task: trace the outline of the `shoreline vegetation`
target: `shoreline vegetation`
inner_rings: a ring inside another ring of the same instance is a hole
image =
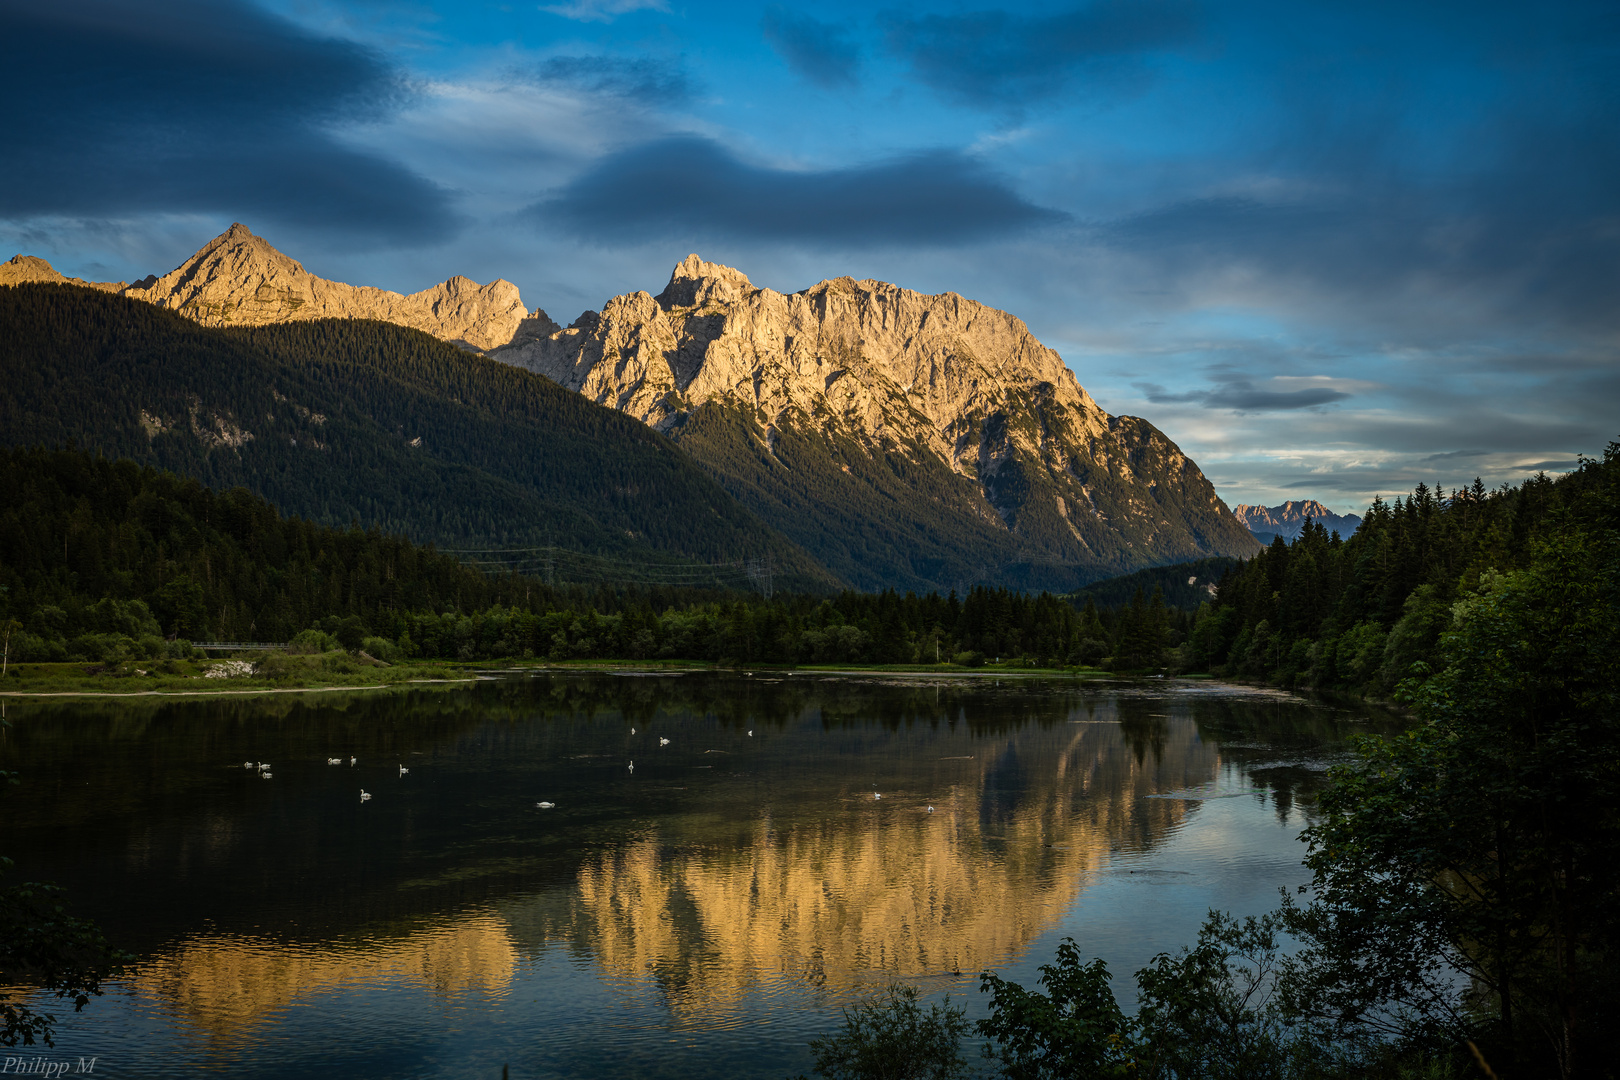
[[[166,663],[167,670],[140,667],[130,661],[113,669],[79,663],[12,664],[0,693],[2,699],[51,697],[138,698],[250,695],[254,694],[381,690],[424,685],[468,685],[487,678],[541,672],[629,672],[676,675],[719,672],[780,675],[984,678],[1063,678],[1085,680],[1130,677],[1096,668],[1058,668],[1013,664],[968,667],[954,664],[926,665],[753,665],[747,669],[710,662],[613,659],[557,661],[515,659],[456,662],[384,664],[336,651],[291,658],[306,663],[267,665],[244,655]]]

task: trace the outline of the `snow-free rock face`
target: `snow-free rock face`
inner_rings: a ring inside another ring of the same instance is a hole
[[[41,259],[20,255],[0,267],[0,285],[26,281],[56,281],[102,288],[169,309],[209,326],[251,326],[329,318],[376,319],[410,327],[481,352],[549,334],[558,328],[543,311],[527,312],[515,284],[498,279],[483,286],[461,276],[411,295],[326,280],[315,275],[240,224],[234,224],[173,271],[126,286],[98,284],[65,279]]]
[[[1354,533],[1362,522],[1358,515],[1336,515],[1317,500],[1291,501],[1272,507],[1238,505],[1232,512],[1253,533],[1279,535],[1288,541],[1299,535],[1307,518],[1329,530],[1338,532],[1346,538]]]
[[[164,276],[131,285],[124,294],[179,312],[208,326],[257,325],[328,318],[360,318],[381,320],[418,329],[442,339],[483,351],[554,331],[557,327],[541,310],[529,315],[514,284],[498,279],[482,286],[464,277],[454,277],[435,287],[408,296],[368,286],[353,286],[316,277],[241,224],[234,224],[179,267]]]
[[[85,281],[81,279],[66,277],[54,269],[45,259],[19,254],[4,263],[0,263],[0,287],[39,282],[76,285],[115,292],[120,291],[126,286],[124,282],[110,283]]]
[[[679,263],[662,293],[622,295],[553,334],[490,354],[541,374],[666,432],[722,477],[752,508],[808,546],[863,506],[890,516],[882,543],[895,558],[915,563],[863,577],[859,550],[829,559],[830,568],[863,584],[949,585],[953,579],[1010,581],[1006,566],[1018,565],[1019,583],[1076,581],[1154,563],[1217,554],[1249,554],[1256,546],[1194,464],[1145,420],[1110,416],[1087,394],[1057,353],[1041,344],[1018,318],[951,293],[930,296],[881,282],[836,278],[791,295],[755,287],[743,273],[691,256]],[[768,489],[807,467],[825,475],[773,509]],[[720,434],[720,413],[748,431]],[[857,473],[880,458],[888,464],[863,480]]]

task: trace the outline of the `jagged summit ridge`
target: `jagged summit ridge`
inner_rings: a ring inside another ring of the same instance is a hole
[[[1234,508],[1233,514],[1254,533],[1279,535],[1286,539],[1293,539],[1299,535],[1307,518],[1331,531],[1336,531],[1348,538],[1362,523],[1358,515],[1338,515],[1316,500],[1291,501],[1272,507],[1254,506],[1242,504]]]
[[[516,286],[499,278],[483,286],[461,276],[409,296],[369,286],[354,286],[317,277],[241,223],[234,223],[178,267],[161,277],[151,276],[137,283],[99,286],[171,310],[209,326],[252,326],[327,318],[371,318],[410,327],[481,352],[553,332],[558,328],[543,311],[527,312]],[[21,255],[6,265],[18,264],[16,279],[68,281],[41,260]],[[0,283],[13,283],[1,271]]]
[[[1144,419],[1110,416],[1092,399],[1057,353],[1043,345],[1019,318],[952,293],[927,295],[884,282],[837,277],[790,295],[754,285],[743,272],[691,255],[678,263],[660,295],[638,292],[615,297],[563,330],[490,355],[539,373],[671,435],[718,473],[731,471],[734,493],[768,492],[795,483],[803,490],[766,518],[815,550],[810,530],[829,527],[854,504],[894,507],[882,541],[894,553],[938,541],[936,568],[892,575],[887,581],[940,582],[939,566],[970,558],[1116,570],[1212,554],[1249,554],[1256,541],[1226,508],[1195,464]],[[722,447],[713,422],[690,420],[719,415],[735,418],[761,458],[749,462],[735,435]],[[814,499],[830,520],[818,524],[807,514]],[[805,468],[818,469],[827,482],[805,482]],[[895,533],[915,527],[915,542]],[[803,520],[797,533],[787,505]]]

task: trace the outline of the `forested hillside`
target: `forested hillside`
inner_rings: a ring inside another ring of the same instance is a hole
[[[15,621],[11,660],[101,660],[160,652],[163,638],[286,641],[308,628],[331,630],[352,619],[357,633],[386,639],[405,656],[470,660],[528,656],[556,659],[608,658],[797,663],[979,663],[998,657],[1057,665],[1110,651],[1115,630],[1058,598],[976,588],[964,597],[883,593],[745,595],[662,588],[622,590],[549,587],[531,577],[486,575],[450,557],[375,530],[336,529],[285,516],[243,488],[219,493],[192,479],[75,450],[0,449],[0,622]]]
[[[211,329],[137,301],[65,285],[29,284],[0,291],[0,440],[12,445],[76,446],[176,471],[220,490],[242,485],[288,512],[342,527],[353,522],[456,548],[552,547],[593,553],[596,570],[575,575],[631,579],[691,580],[701,564],[750,560],[773,567],[777,585],[821,590],[837,584],[814,560],[743,508],[669,441],[631,418],[597,406],[537,375],[470,355],[412,329],[365,321],[325,321],[245,329]]]
[[[1457,602],[1489,593],[1501,574],[1527,569],[1549,544],[1561,543],[1588,530],[1620,527],[1620,444],[1611,444],[1602,461],[1586,460],[1578,470],[1554,480],[1542,474],[1516,487],[1488,491],[1479,483],[1449,493],[1420,484],[1409,497],[1373,503],[1357,533],[1346,541],[1312,522],[1291,545],[1278,538],[1266,550],[1222,579],[1217,600],[1202,614],[1188,642],[1185,663],[1225,673],[1295,685],[1386,695],[1410,675],[1439,667],[1440,635],[1451,626]]]

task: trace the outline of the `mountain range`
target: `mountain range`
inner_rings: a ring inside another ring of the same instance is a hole
[[[41,282],[84,286],[174,313],[221,334],[218,349],[269,348],[277,365],[297,367],[296,349],[338,333],[330,320],[371,320],[422,331],[462,349],[461,373],[448,354],[434,354],[432,374],[411,393],[451,397],[448,385],[471,386],[505,366],[504,395],[525,378],[576,392],[575,400],[621,416],[712,478],[745,515],[789,548],[808,554],[826,578],[860,588],[959,589],[978,583],[1061,590],[1144,567],[1217,555],[1247,556],[1259,545],[1190,459],[1145,419],[1107,414],[1081,387],[1072,371],[1017,318],[952,293],[926,295],[881,282],[834,278],[792,295],[754,286],[742,272],[688,256],[659,293],[622,294],[563,328],[540,310],[527,311],[514,285],[498,280],[482,286],[460,277],[410,296],[320,279],[241,225],[234,225],[173,271],[131,284],[68,281],[40,259],[22,256],[0,265],[0,283]],[[203,460],[219,454],[253,455],[224,434],[260,405],[199,402],[154,419],[162,432],[191,431]],[[367,401],[383,400],[390,361],[344,356],[350,374],[365,372]],[[401,493],[388,520],[421,539],[444,536],[406,508]],[[302,388],[298,408],[332,416],[318,395]],[[425,354],[424,348],[390,337],[387,352]],[[567,448],[553,443],[552,474],[567,470]],[[310,323],[303,337],[264,335]],[[340,517],[343,500],[332,497],[321,513]],[[572,490],[581,498],[592,477],[575,475]],[[540,391],[527,388],[522,396],[553,402]]]
[[[1288,501],[1275,507],[1264,507],[1241,504],[1233,509],[1233,515],[1263,542],[1269,542],[1271,537],[1280,535],[1287,541],[1299,536],[1307,518],[1332,532],[1336,531],[1346,539],[1358,529],[1362,519],[1356,515],[1336,515],[1317,500],[1299,501]]]

